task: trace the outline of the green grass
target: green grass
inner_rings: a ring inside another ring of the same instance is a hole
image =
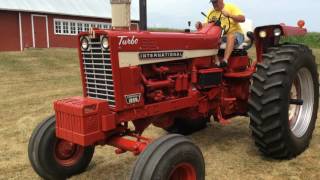
[[[320,33],[308,33],[307,35],[303,36],[295,36],[284,38],[281,40],[285,42],[296,43],[303,44],[307,45],[312,48],[320,48]]]

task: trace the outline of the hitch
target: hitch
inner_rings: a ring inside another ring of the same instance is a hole
[[[124,153],[128,151],[132,152],[135,156],[139,155],[148,145],[151,141],[150,139],[137,135],[132,134],[127,135],[132,138],[137,138],[136,140],[132,140],[125,138],[122,136],[118,136],[112,137],[108,140],[107,140],[106,144],[117,148],[115,151],[116,154],[120,154]]]

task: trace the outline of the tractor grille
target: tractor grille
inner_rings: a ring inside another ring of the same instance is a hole
[[[115,101],[114,84],[113,79],[111,59],[109,50],[104,50],[101,45],[101,41],[99,37],[94,39],[89,39],[89,49],[86,51],[82,51],[84,72],[86,83],[86,90],[88,97],[105,100],[109,103],[110,106],[115,106]]]

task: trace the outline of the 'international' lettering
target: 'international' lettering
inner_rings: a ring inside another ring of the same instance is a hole
[[[177,52],[153,52],[143,53],[139,53],[139,58],[142,60],[153,59],[170,58],[179,58],[183,57],[183,52],[181,51]]]

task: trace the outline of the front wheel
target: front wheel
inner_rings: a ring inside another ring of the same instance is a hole
[[[65,179],[71,176],[81,173],[86,169],[90,162],[94,153],[94,146],[87,147],[83,147],[61,139],[57,138],[55,132],[55,117],[53,116],[40,123],[37,127],[33,132],[30,139],[28,147],[28,151],[29,159],[33,168],[37,173],[37,174],[45,179]]]
[[[143,152],[139,157],[136,162],[133,170],[131,174],[131,180],[195,180],[205,180],[205,166],[203,157],[201,152],[197,146],[193,144],[190,140],[185,137],[181,135],[172,134],[160,138],[149,145]]]
[[[251,96],[249,100],[249,106],[250,126],[254,140],[260,151],[267,156],[275,158],[292,158],[303,152],[308,146],[314,130],[317,116],[319,97],[319,87],[317,67],[315,62],[315,58],[312,54],[311,50],[306,46],[293,44],[287,44],[277,47],[270,48],[268,53],[263,56],[263,62],[259,64],[257,71],[253,76],[253,83],[251,89]]]

